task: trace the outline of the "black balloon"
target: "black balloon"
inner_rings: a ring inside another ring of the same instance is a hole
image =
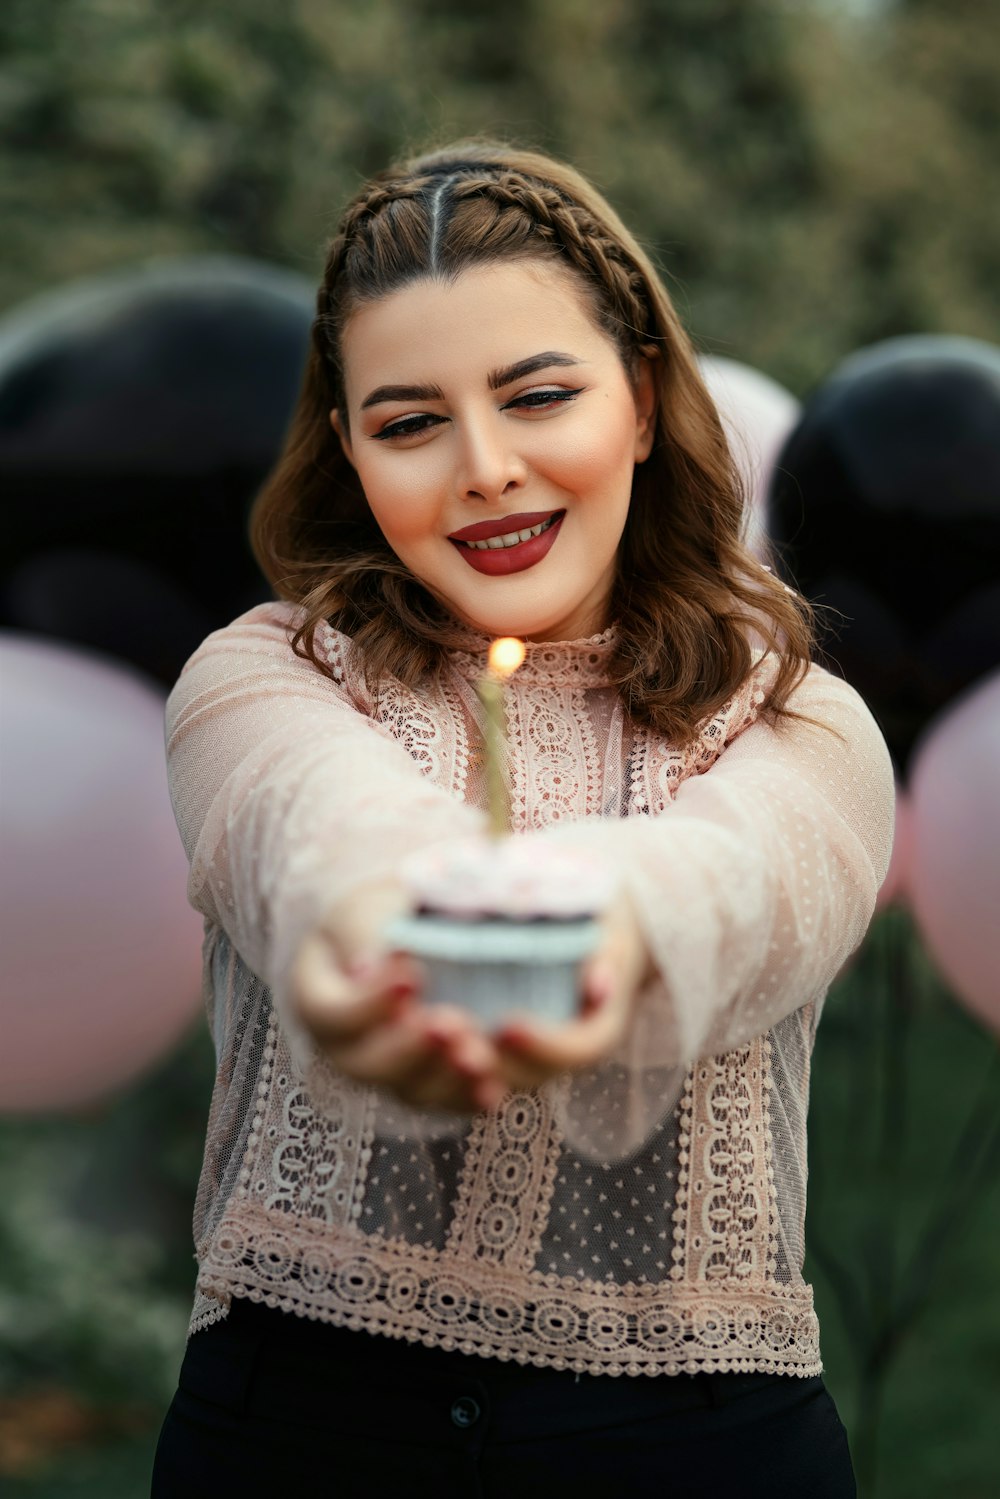
[[[0,480],[6,503],[0,551],[0,624],[97,645],[171,682],[202,635],[272,594],[250,552],[247,536],[248,507],[278,452],[299,389],[314,309],[314,292],[304,277],[237,257],[195,257],[171,260],[82,282],[29,303],[0,320]]]
[[[827,655],[868,700],[879,719],[898,764],[903,767],[923,726],[965,687],[1000,664],[1000,349],[977,340],[939,336],[913,336],[888,341],[848,357],[810,398],[776,462],[769,500],[771,531],[793,581],[806,596],[823,607]]]
[[[78,549],[36,554],[7,577],[3,594],[6,611],[18,621],[18,628],[35,634],[50,635],[128,662],[163,684],[175,681],[181,666],[218,622],[211,612],[188,597],[158,570],[128,557],[94,549]]]

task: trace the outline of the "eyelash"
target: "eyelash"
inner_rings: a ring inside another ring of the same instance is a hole
[[[582,388],[567,390],[558,389],[526,392],[523,396],[515,398],[501,409],[520,408],[530,410],[543,410],[547,405],[567,403],[582,393]],[[420,414],[389,425],[373,435],[376,440],[382,441],[419,434],[429,429],[427,424],[438,425],[444,419],[427,414]]]

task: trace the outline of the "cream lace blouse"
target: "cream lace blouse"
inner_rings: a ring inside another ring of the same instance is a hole
[[[338,634],[324,626],[321,641],[334,681],[292,653],[288,638],[300,616],[291,604],[265,603],[208,637],[186,665],[167,703],[167,765],[175,814],[191,865],[189,900],[205,916],[204,989],[219,1062],[194,1218],[199,1272],[192,1331],[225,1315],[234,1294],[342,1326],[525,1363],[590,1372],[642,1374],[739,1370],[811,1375],[822,1369],[811,1289],[803,1280],[808,1063],[828,983],[863,937],[890,854],[894,794],[889,756],[870,714],[851,687],[814,666],[791,704],[828,728],[796,721],[777,729],[758,716],[770,678],[768,657],[684,753],[629,722],[605,676],[611,633],[578,642],[532,646],[507,695],[515,824],[519,835],[589,847],[610,862],[635,902],[657,967],[625,1044],[601,1066],[507,1098],[498,1112],[469,1119],[417,1112],[331,1072],[287,1013],[286,978],[303,935],[345,891],[393,872],[408,851],[484,826],[475,687],[487,643],[473,636],[434,686],[418,693],[394,684],[374,708]]]

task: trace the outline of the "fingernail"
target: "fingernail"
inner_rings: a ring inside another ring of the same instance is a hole
[[[596,991],[591,988],[586,991],[583,1000],[583,1013],[587,1015],[593,1014],[603,1008],[610,997],[610,993],[602,989]]]
[[[515,1030],[507,1030],[500,1033],[496,1039],[500,1045],[513,1050],[525,1050],[530,1044],[530,1040],[525,1033]]]
[[[613,988],[613,980],[609,974],[600,971],[591,976],[586,986],[585,997],[595,1007],[603,1004],[611,995]]]

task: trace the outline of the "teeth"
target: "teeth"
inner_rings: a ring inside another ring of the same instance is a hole
[[[466,545],[478,550],[493,549],[500,549],[514,546],[539,535],[553,525],[556,518],[553,516],[548,520],[533,527],[478,541],[467,542]]]

